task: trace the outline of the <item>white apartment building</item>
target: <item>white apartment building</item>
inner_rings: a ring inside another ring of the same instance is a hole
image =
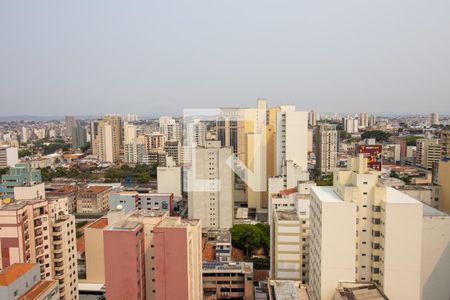
[[[276,157],[276,174],[281,176],[281,169],[285,161],[290,161],[306,170],[307,169],[308,147],[308,112],[304,111],[296,111],[294,106],[281,106],[280,110],[277,114]]]
[[[0,169],[3,168],[11,167],[15,166],[15,164],[19,162],[18,155],[18,149],[14,147],[0,147]]]
[[[124,155],[123,159],[124,163],[133,164],[140,164],[144,163],[144,158],[146,153],[144,144],[139,143],[135,142],[130,142],[132,143],[128,143],[124,144]]]
[[[188,181],[188,206],[189,218],[200,219],[203,227],[210,228],[231,228],[233,221],[233,211],[234,207],[233,194],[233,174],[231,168],[226,164],[226,160],[232,155],[232,151],[231,147],[220,147],[220,141],[207,141],[205,147],[196,147],[193,156],[192,168],[189,170]]]
[[[440,231],[447,230],[447,234],[440,235],[440,240],[435,240],[439,247],[433,247],[433,233],[427,232],[424,226],[426,216],[423,204],[409,196],[392,188],[378,184],[378,172],[367,168],[367,160],[361,156],[352,159],[347,170],[335,170],[334,175],[334,187],[311,187],[312,192],[310,226],[311,230],[310,273],[310,290],[312,299],[331,299],[338,283],[343,281],[356,282],[376,282],[390,299],[435,299],[422,297],[424,286],[443,291],[447,288],[442,273],[449,267],[445,264],[450,258],[450,252],[442,245],[449,242],[448,225],[442,225]],[[429,261],[444,260],[443,267]]]
[[[180,123],[175,120],[175,119],[169,116],[161,116],[159,119],[159,129],[161,133],[165,135],[166,139],[166,141],[181,141],[181,128]]]
[[[174,197],[178,198],[182,196],[182,171],[181,167],[157,167],[157,189],[158,193],[173,193]]]

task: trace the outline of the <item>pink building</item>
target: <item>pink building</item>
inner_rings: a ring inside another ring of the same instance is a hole
[[[0,205],[0,269],[4,269],[15,263],[38,263],[40,266],[41,279],[52,279],[53,271],[51,257],[50,220],[50,216],[48,212],[48,203],[44,200],[19,200],[8,204]]]
[[[104,245],[105,275],[106,299],[111,300],[146,299],[145,272],[144,243],[143,224],[126,220],[120,221],[109,226],[103,231]]]
[[[155,263],[156,280],[155,281],[156,300],[170,300],[175,299],[179,300],[198,299],[202,299],[201,250],[201,228],[199,220],[183,220],[178,217],[167,217],[158,224],[154,229],[154,257],[149,258]]]

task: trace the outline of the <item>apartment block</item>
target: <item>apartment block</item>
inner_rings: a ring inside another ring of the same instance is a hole
[[[450,156],[450,130],[442,130],[440,134],[440,139],[439,139],[441,147],[442,147],[442,155],[443,157]]]
[[[321,124],[316,128],[315,137],[316,168],[322,172],[327,173],[332,171],[336,168],[337,164],[338,138],[338,133],[336,129],[336,125],[326,124]]]
[[[38,264],[30,263],[14,263],[0,273],[0,299],[5,300],[14,300],[18,299],[23,300],[30,300],[34,299],[39,300],[55,300],[60,299],[59,295],[57,282],[53,280],[46,280],[44,281],[40,279],[40,270]]]
[[[438,169],[438,183],[440,191],[439,200],[439,209],[446,212],[450,214],[450,162],[450,158],[445,158],[439,162]]]
[[[105,284],[105,266],[104,251],[103,230],[107,227],[109,223],[107,218],[101,218],[88,225],[85,229],[85,250],[86,272],[86,283],[92,283]]]
[[[126,220],[114,223],[103,230],[105,274],[106,297],[108,300],[131,299],[137,300],[146,299],[146,293],[144,240],[143,225],[139,223]]]
[[[108,211],[108,202],[109,194],[112,188],[109,186],[93,186],[82,189],[78,194],[77,197],[77,213],[100,213]]]
[[[189,189],[188,196],[188,206],[189,218],[201,220],[201,224],[206,228],[231,228],[233,220],[233,205],[234,207],[233,192],[234,186],[233,181],[234,177],[231,169],[226,162],[232,153],[231,147],[220,147],[220,141],[207,141],[206,147],[197,147],[195,150],[195,158],[191,169],[189,173],[188,182]]]
[[[367,168],[367,160],[360,156],[352,159],[347,170],[335,170],[334,175],[334,187],[312,187],[311,216],[310,220],[311,236],[311,248],[310,283],[312,299],[330,299],[339,281],[366,283],[375,282],[390,299],[421,299],[424,272],[428,269],[438,270],[435,265],[431,265],[422,261],[422,255],[426,250],[428,261],[449,256],[441,250],[427,250],[422,239],[433,239],[432,235],[424,234],[424,204],[395,189],[378,184],[378,172]],[[441,277],[437,274],[428,281],[437,288],[442,288]],[[441,245],[442,241],[436,242]]]
[[[170,141],[166,141],[164,145],[164,150],[167,154],[169,158],[170,156],[174,161],[175,165],[180,165],[181,163],[182,154],[182,150],[180,141],[176,140],[168,140]]]
[[[164,134],[157,132],[153,132],[153,133],[145,135],[144,138],[144,142],[145,150],[146,152],[150,152],[152,150],[164,150],[165,142],[165,138]]]
[[[0,169],[10,167],[12,167],[19,162],[18,155],[18,149],[14,147],[0,147]]]
[[[98,156],[99,160],[109,162],[116,162],[120,160],[120,155],[123,142],[123,129],[121,117],[117,115],[108,115],[100,119],[95,121],[91,123],[91,130],[92,154]]]
[[[181,167],[157,167],[157,189],[158,193],[173,193],[174,197],[180,198],[182,195],[182,171]]]
[[[58,281],[60,298],[62,300],[67,300],[71,299],[75,300],[79,298],[78,289],[78,270],[77,259],[75,218],[73,215],[63,214],[57,214],[51,224],[52,230],[52,246],[53,266],[54,274],[53,278]]]
[[[4,269],[15,263],[39,263],[41,279],[52,279],[53,273],[50,232],[51,223],[47,201],[43,200],[21,200],[0,206],[0,239],[1,253],[0,268]]]
[[[154,258],[156,274],[156,300],[187,299],[195,300],[202,299],[202,279],[201,271],[202,267],[201,228],[200,220],[183,220],[178,217],[167,217],[158,224],[154,229]]]
[[[434,162],[439,162],[442,156],[442,148],[437,139],[421,139],[416,141],[416,148],[417,146],[416,155],[416,164],[424,168],[431,170]]]

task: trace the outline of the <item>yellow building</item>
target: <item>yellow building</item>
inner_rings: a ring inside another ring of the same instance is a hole
[[[439,162],[438,181],[440,188],[439,206],[440,210],[444,211],[450,214],[450,159],[446,158]]]

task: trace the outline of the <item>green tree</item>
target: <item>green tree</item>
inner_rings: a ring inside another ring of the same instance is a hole
[[[243,224],[237,224],[232,227],[230,231],[232,236],[232,242],[233,246],[244,251],[247,257],[251,256],[252,252],[262,247],[267,254],[270,250],[270,228],[262,224],[261,225]]]
[[[19,158],[26,157],[24,156],[29,156],[31,155],[31,151],[30,151],[27,149],[22,149],[18,151],[18,154]]]
[[[375,131],[368,131],[364,132],[361,136],[362,139],[370,138],[374,138],[379,142],[388,141],[389,137],[390,139],[391,134],[388,133],[383,131],[377,130],[373,130]]]

